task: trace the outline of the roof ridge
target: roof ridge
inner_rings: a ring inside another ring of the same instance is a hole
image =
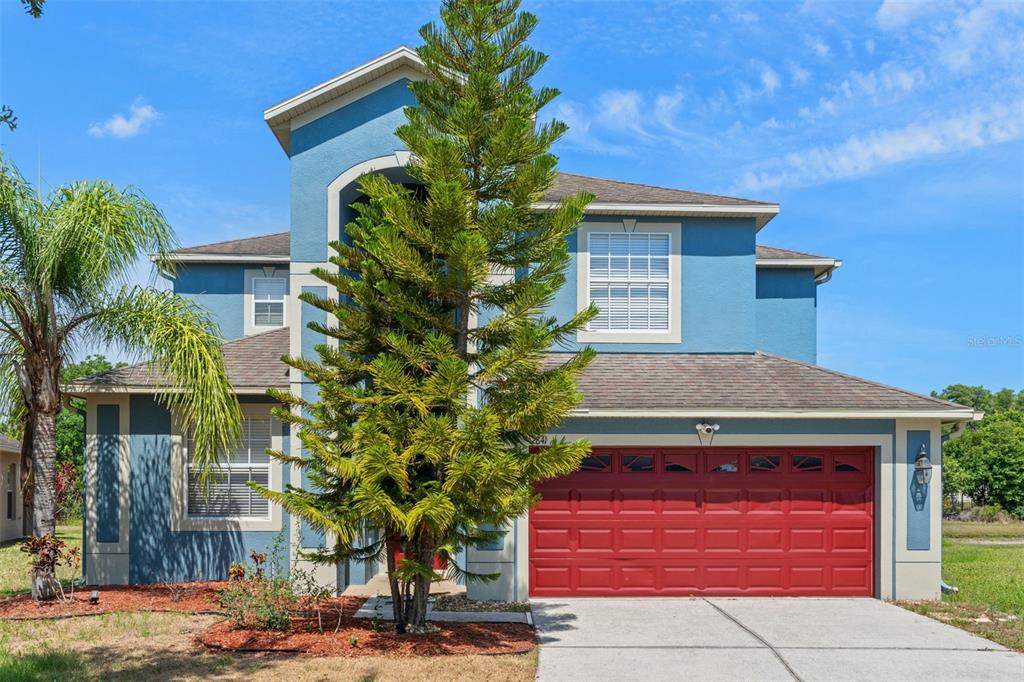
[[[776,205],[776,202],[771,202],[715,193],[692,190],[686,190],[675,187],[668,187],[660,185],[607,178],[577,173],[571,173],[559,170],[559,174],[594,180],[610,182],[662,190],[687,192],[693,194],[699,194],[755,204]]]
[[[917,398],[927,400],[941,405],[963,409],[973,409],[971,407],[947,401],[891,385],[885,384],[817,365],[789,358],[758,350],[754,354],[771,358],[847,379],[868,385],[898,392]]]
[[[174,253],[190,249],[207,247],[211,247],[248,241],[255,239],[273,237],[281,235],[290,234],[290,230],[276,232],[237,238],[233,239],[219,241],[210,243],[198,244],[190,246],[180,247],[170,253]]]

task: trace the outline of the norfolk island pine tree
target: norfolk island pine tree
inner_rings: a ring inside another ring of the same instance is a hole
[[[441,25],[431,23],[419,30],[425,44],[417,50],[431,78],[410,84],[418,105],[405,108],[406,122],[395,131],[412,155],[407,174],[424,189],[416,192],[379,174],[361,177],[358,185],[368,201],[355,205],[357,218],[346,226],[347,242],[332,242],[331,267],[312,270],[336,295],[321,297],[303,292],[301,300],[327,313],[327,323],[308,326],[328,339],[317,348],[319,358],[288,357],[284,360],[318,386],[318,397],[310,402],[285,391],[270,391],[283,405],[275,414],[298,429],[302,454],[271,453],[279,460],[304,468],[312,485],[278,492],[252,486],[330,538],[325,547],[305,554],[317,562],[386,559],[396,631],[425,627],[430,583],[444,576],[486,580],[496,576],[470,574],[455,562],[455,552],[471,543],[496,537],[493,529],[526,512],[535,500],[534,483],[574,471],[591,447],[586,440],[543,439],[582,400],[574,381],[595,355],[589,346],[552,363],[546,353],[568,341],[598,312],[591,306],[562,323],[545,313],[564,280],[569,258],[566,239],[581,221],[591,196],[579,194],[542,213],[533,208],[554,182],[556,159],[548,149],[568,128],[559,120],[537,125],[537,113],[559,93],[551,88],[532,89],[530,82],[547,58],[526,44],[537,21],[513,0],[450,0],[441,6]],[[379,540],[361,544],[365,526],[380,530]],[[433,569],[436,555],[446,563],[441,572]]]

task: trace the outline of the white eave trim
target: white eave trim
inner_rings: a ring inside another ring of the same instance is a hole
[[[251,263],[255,264],[268,263],[287,263],[291,260],[289,255],[230,254],[184,253],[171,253],[164,257],[165,261],[180,263]],[[158,262],[159,258],[154,255],[149,258],[153,262]]]
[[[787,418],[814,419],[940,419],[944,421],[976,421],[984,417],[983,413],[969,409],[946,409],[938,408],[934,410],[911,409],[899,410],[819,409],[780,409],[776,410],[762,409],[719,408],[674,410],[670,409],[591,409],[581,408],[571,412],[570,417],[599,418],[672,418],[683,419],[724,418],[750,418],[783,419]]]
[[[844,264],[842,260],[826,258],[756,258],[756,267],[761,268],[798,269],[813,268],[815,277],[816,278],[839,268]]]
[[[627,203],[593,202],[587,206],[586,213],[607,215],[690,216],[712,217],[721,216],[755,217],[758,230],[779,213],[779,204],[747,204],[741,205],[697,204],[645,203]],[[560,206],[560,202],[547,201],[534,203],[531,207],[542,211],[553,210]]]
[[[68,395],[76,397],[84,397],[97,394],[140,394],[177,393],[182,391],[171,389],[161,389],[153,386],[135,385],[102,386],[90,385],[73,385],[64,387],[63,391]],[[287,386],[232,386],[232,391],[237,395],[266,395],[267,390],[272,388],[280,390],[287,390]]]
[[[264,115],[265,122],[269,125],[286,153],[290,153],[288,122],[293,118],[325,102],[336,98],[351,90],[374,80],[380,76],[403,66],[407,66],[422,71],[425,66],[415,51],[406,46],[399,47],[337,76],[312,87],[265,110]]]

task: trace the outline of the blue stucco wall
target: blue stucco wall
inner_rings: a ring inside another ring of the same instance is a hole
[[[930,443],[931,433],[926,430],[908,430],[906,435],[907,439],[906,455],[907,477],[907,549],[921,551],[930,550],[930,500],[927,494],[927,486],[919,486],[915,480],[915,461],[923,446],[930,457]]]
[[[173,280],[173,289],[176,293],[192,299],[209,311],[220,328],[221,336],[227,340],[241,338],[244,334],[245,310],[244,306],[245,270],[266,267],[274,267],[282,271],[284,263],[265,263],[257,261],[250,263],[215,264],[200,264],[196,263],[179,266]]]
[[[131,396],[130,407],[131,514],[130,529],[130,583],[226,579],[228,566],[233,562],[247,561],[250,551],[268,552],[278,531],[242,532],[237,531],[209,532],[175,532],[171,531],[170,458],[171,421],[169,412],[149,395]],[[284,513],[283,528],[289,528],[288,515]]]
[[[302,335],[301,352],[304,357],[316,360],[318,356],[315,347],[325,341],[324,335],[308,329],[307,325],[313,322],[326,323],[327,317],[325,312],[303,301],[301,311]],[[300,548],[315,548],[324,547],[326,539],[324,533],[314,528],[303,518],[300,522]],[[308,382],[304,376],[300,391],[302,396],[307,401],[314,402],[318,396],[318,385]],[[308,286],[302,288],[302,293],[322,297],[327,297],[327,286]],[[303,469],[301,480],[302,488],[309,490],[312,485],[309,479],[307,470]],[[307,452],[303,450],[302,455],[306,456]]]
[[[120,535],[120,406],[99,404],[97,408],[96,436],[97,440],[97,481],[96,488],[97,530],[96,541],[102,543],[118,543]]]
[[[813,269],[794,269],[758,268],[756,274],[756,313],[757,349],[770,353],[811,363],[816,363],[816,323],[817,303]]]
[[[291,255],[294,262],[324,262],[327,257],[327,209],[326,192],[328,185],[344,171],[361,162],[400,150],[404,146],[393,133],[405,120],[402,107],[415,104],[415,100],[408,87],[408,80],[402,79],[380,89],[344,107],[296,129],[291,132]]]
[[[591,343],[599,352],[700,353],[720,353],[753,352],[756,348],[755,281],[755,225],[752,219],[689,218],[681,220],[681,283],[676,295],[682,306],[682,343]],[[577,310],[578,249],[585,248],[573,233],[567,240],[571,258],[566,274],[566,284],[555,297],[550,311],[561,321],[567,321]],[[589,216],[583,224],[617,231],[622,229],[622,218]],[[639,219],[637,229],[643,229],[646,221]],[[570,344],[568,349],[575,349],[580,344]],[[665,225],[667,221],[659,220],[657,225]]]

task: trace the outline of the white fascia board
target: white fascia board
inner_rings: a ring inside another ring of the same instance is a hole
[[[777,268],[782,269],[789,268],[793,269],[798,268],[813,268],[815,279],[830,271],[837,269],[842,266],[843,260],[822,258],[798,258],[776,259],[758,258],[756,261],[756,267],[761,268]]]
[[[265,110],[263,117],[286,153],[290,153],[290,130],[289,121],[303,112],[343,94],[349,90],[372,81],[381,75],[404,65],[422,71],[425,65],[414,50],[403,45],[393,50],[339,75],[312,87]]]
[[[622,215],[693,216],[712,217],[719,216],[752,217],[756,218],[756,225],[758,230],[779,213],[779,204],[722,205],[718,204],[623,203],[592,202],[587,207],[586,214]],[[548,201],[533,203],[532,208],[542,211],[553,210],[560,206],[559,202]]]
[[[578,418],[665,418],[688,419],[719,418],[783,419],[788,418],[811,419],[888,419],[899,418],[940,419],[944,421],[976,421],[982,418],[982,413],[968,409],[946,409],[924,410],[918,409],[896,410],[792,409],[762,410],[718,408],[677,410],[665,409],[584,409],[572,410],[569,417]]]
[[[185,253],[183,254],[168,254],[163,260],[178,263],[285,263],[290,262],[290,256],[286,255],[220,254]],[[157,262],[159,258],[154,255],[149,258],[153,262]]]
[[[133,385],[107,386],[99,386],[72,384],[63,388],[64,393],[70,396],[84,398],[90,395],[107,394],[136,394],[179,393],[184,391],[177,389],[160,389],[153,386]],[[268,389],[273,388],[287,391],[287,388],[271,386],[232,386],[232,391],[237,395],[265,395]]]

